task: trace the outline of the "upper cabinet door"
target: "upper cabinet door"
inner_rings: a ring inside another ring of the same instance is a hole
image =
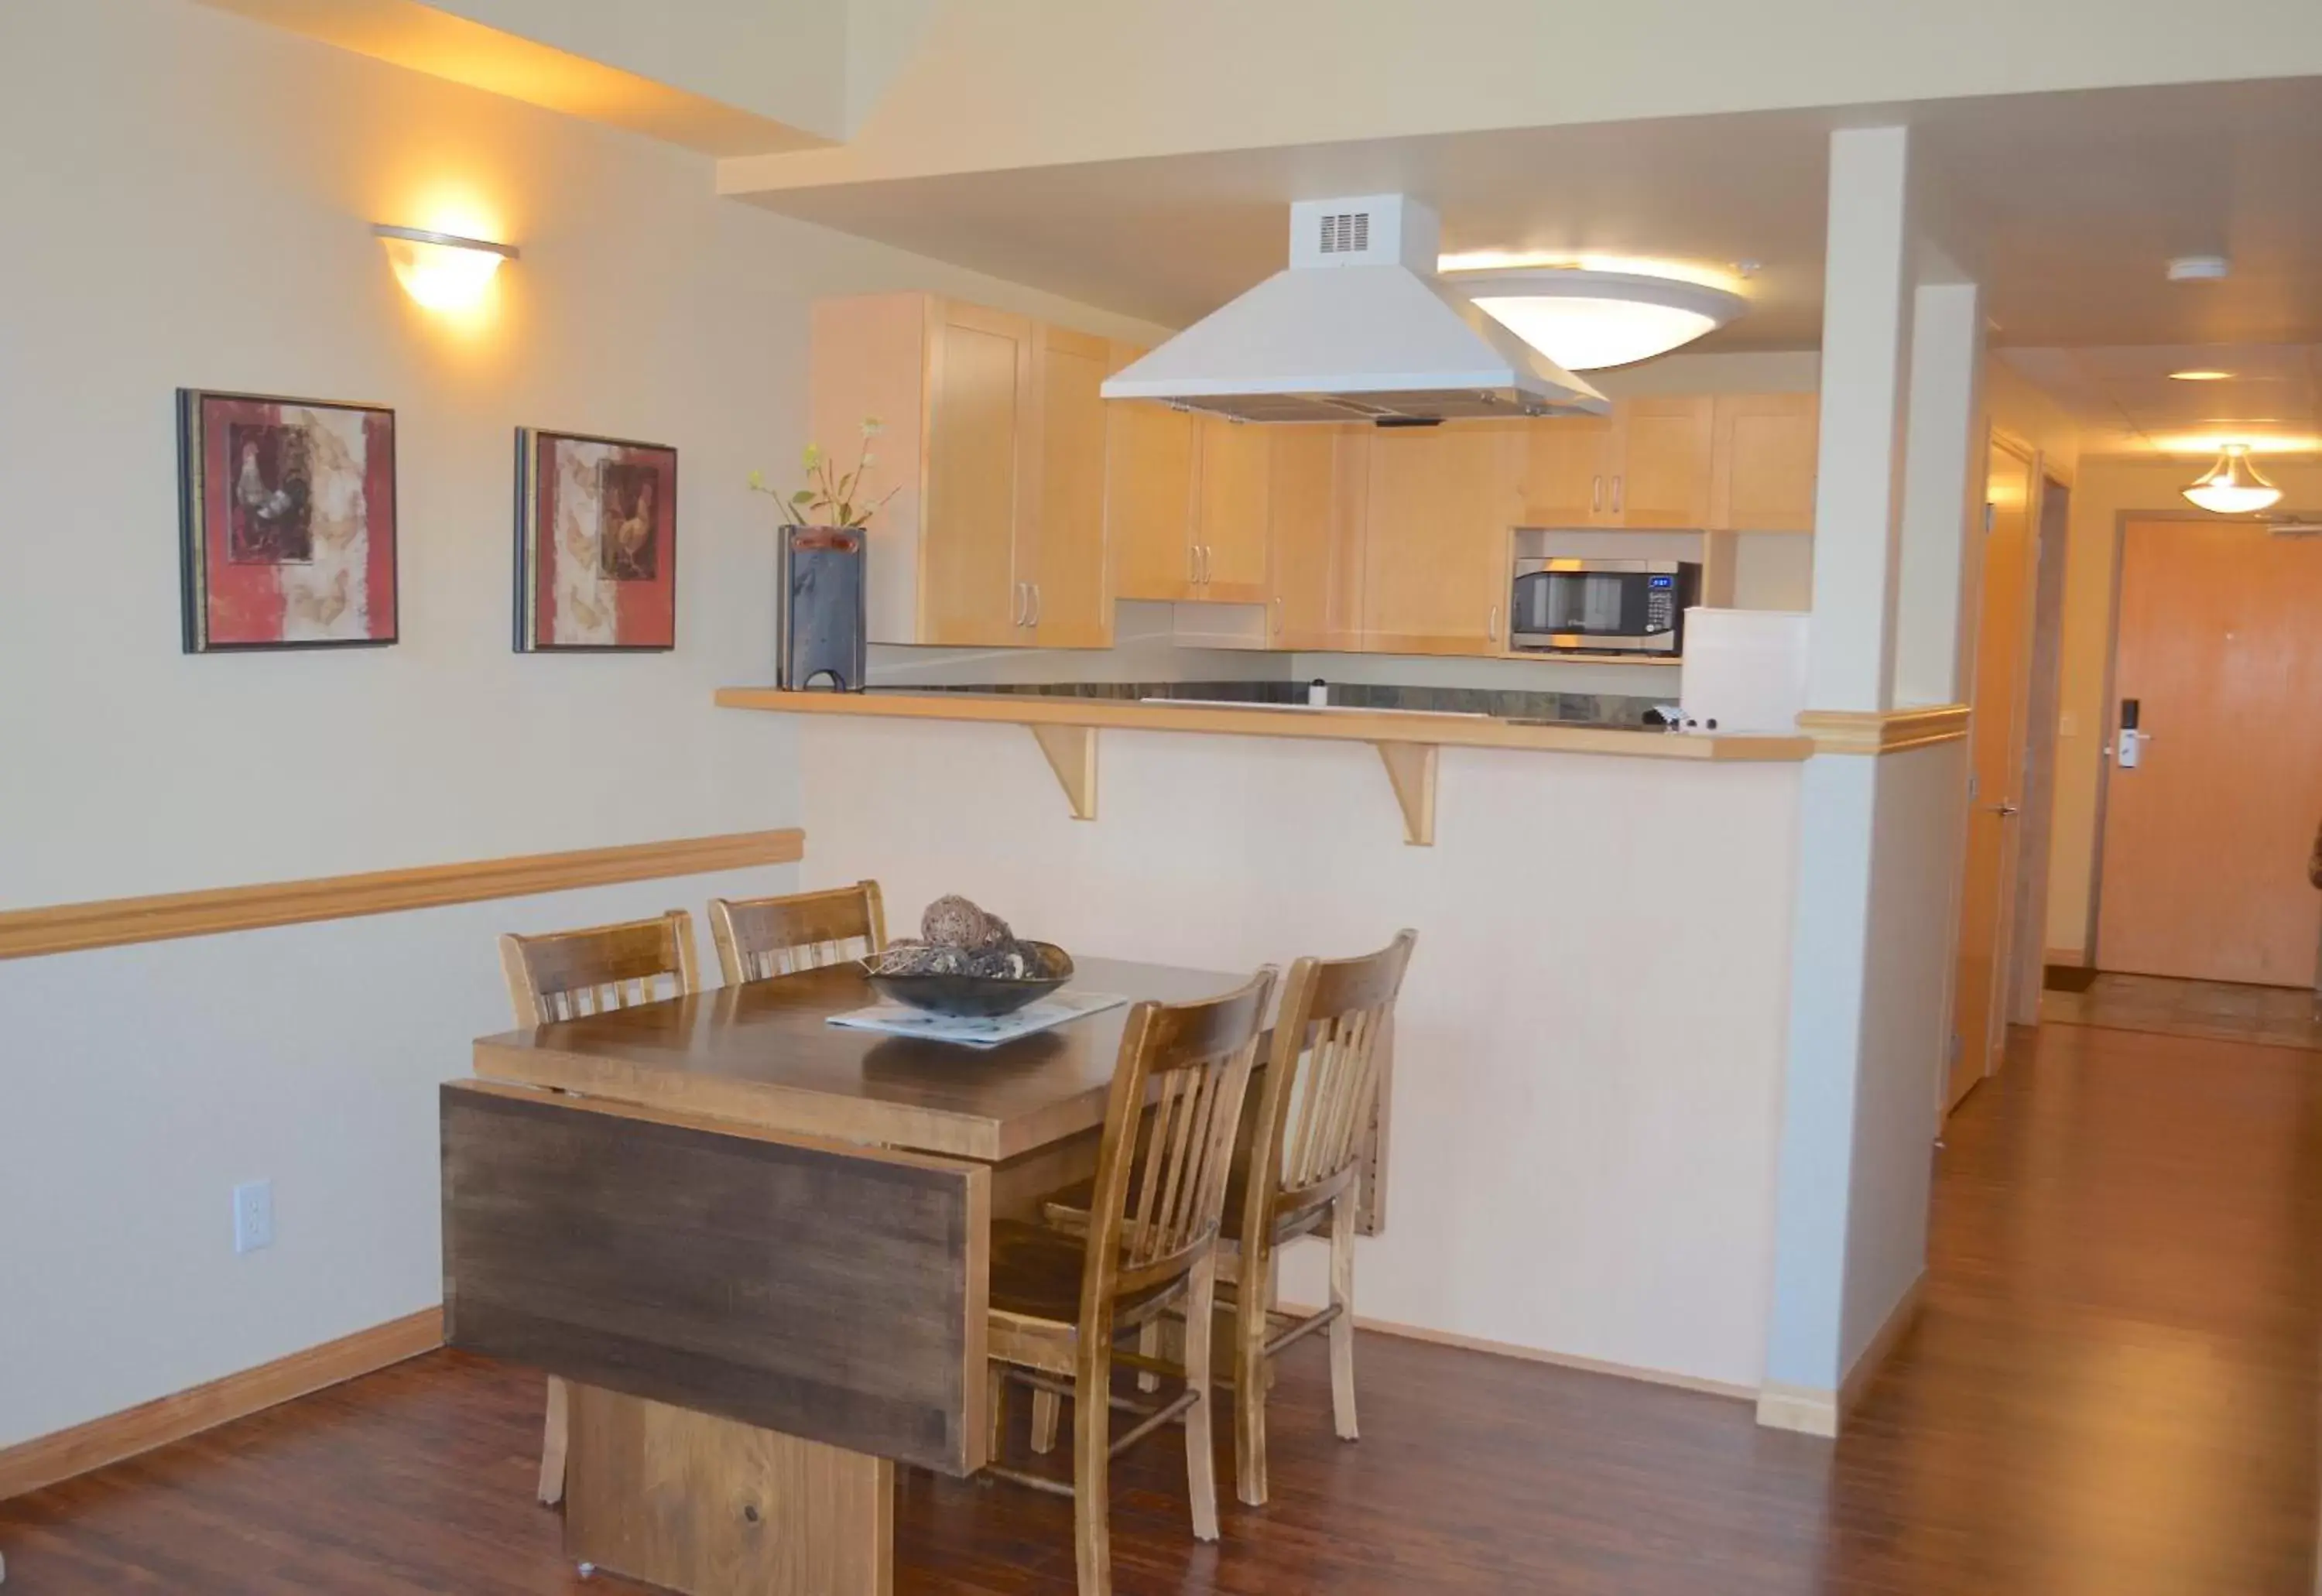
[[[1422,428],[1376,430],[1370,442],[1363,583],[1364,646],[1376,652],[1422,653],[1497,653],[1505,649],[1512,526],[1521,506],[1525,438],[1521,423],[1476,422]]]
[[[854,466],[863,422],[876,417],[885,427],[872,450],[876,461],[864,473],[871,500],[893,491],[866,526],[866,635],[876,643],[909,643],[919,642],[920,532],[924,511],[926,364],[931,340],[928,300],[918,293],[818,298],[810,314],[808,440],[819,443],[846,470]],[[801,486],[794,463],[778,478],[785,494]],[[784,518],[793,513],[785,500]]]
[[[1360,646],[1364,514],[1370,427],[1297,424],[1273,430],[1269,502],[1269,577],[1272,597],[1267,616],[1267,644],[1274,649],[1348,650]]]
[[[1613,422],[1609,417],[1576,415],[1542,418],[1523,424],[1525,453],[1519,524],[1550,528],[1578,528],[1608,524],[1611,496]]]
[[[1814,394],[1723,395],[1714,399],[1715,471],[1710,524],[1715,530],[1810,533],[1814,528],[1818,439],[1818,396]]]
[[[1607,508],[1611,524],[1632,528],[1702,529],[1710,526],[1714,433],[1713,401],[1705,396],[1641,397],[1616,401],[1613,418],[1616,461]]]
[[[1017,550],[1021,529],[1033,513],[1019,490],[1032,479],[1038,442],[1029,415],[1034,380],[1033,326],[1028,319],[947,301],[935,301],[929,315],[928,461],[920,568],[919,642],[946,644],[1006,644],[1029,642],[1022,631],[1027,607],[1019,585],[1030,577],[1018,569]]]
[[[1105,518],[1112,567],[1112,594],[1119,598],[1167,601],[1194,597],[1193,536],[1196,434],[1194,416],[1157,403],[1111,401],[1106,403]],[[1115,371],[1145,351],[1116,343],[1110,350],[1110,366]]]
[[[1111,645],[1112,632],[1105,529],[1105,469],[1108,422],[1099,388],[1108,369],[1108,345],[1101,339],[1044,325],[1035,331],[1037,390],[1039,420],[1038,517],[1029,552],[1019,545],[1019,563],[1028,565],[1030,621],[1036,642],[1043,647],[1101,648]]]
[[[1197,597],[1214,601],[1256,603],[1266,598],[1269,481],[1273,428],[1203,415],[1198,424],[1198,482],[1193,534]]]

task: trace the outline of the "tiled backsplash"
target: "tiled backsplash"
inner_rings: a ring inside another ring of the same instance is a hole
[[[1490,715],[1503,719],[1625,726],[1644,726],[1647,710],[1666,700],[1642,696],[1457,688],[1332,684],[1328,694],[1332,707]],[[1145,698],[1261,704],[1303,705],[1307,700],[1308,682],[1271,680],[1147,681],[927,685],[872,690],[1047,695],[1137,701]]]

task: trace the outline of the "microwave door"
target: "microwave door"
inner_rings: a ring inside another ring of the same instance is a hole
[[[1635,614],[1637,579],[1630,574],[1596,571],[1543,571],[1528,573],[1517,579],[1513,606],[1518,633],[1580,639],[1624,636],[1641,622]]]

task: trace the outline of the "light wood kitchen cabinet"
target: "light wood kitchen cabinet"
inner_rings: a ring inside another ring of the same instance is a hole
[[[927,306],[926,442],[923,467],[924,506],[919,532],[919,603],[917,629],[910,641],[928,643],[994,645],[1028,643],[1024,587],[1033,554],[1030,507],[1021,497],[1035,453],[1030,412],[1035,396],[1034,328],[1029,319],[943,300],[930,300]]]
[[[1818,395],[1809,394],[1720,395],[1714,400],[1714,473],[1709,526],[1715,530],[1812,533],[1814,527],[1818,440]]]
[[[1193,568],[1190,530],[1194,514],[1196,417],[1156,403],[1118,401],[1106,405],[1105,520],[1112,562],[1115,597],[1165,601],[1192,597]],[[1110,368],[1116,371],[1145,351],[1133,346],[1114,343],[1111,348]]]
[[[1521,524],[1546,527],[1703,528],[1709,524],[1713,482],[1714,408],[1708,397],[1678,396],[1615,400],[1610,417],[1551,417],[1527,424]]]
[[[1271,601],[1267,612],[1267,644],[1274,649],[1350,650],[1361,646],[1364,524],[1371,427],[1298,424],[1273,430],[1269,506]]]
[[[1526,424],[1520,520],[1522,524],[1556,527],[1585,527],[1604,524],[1613,424],[1610,416],[1573,415],[1541,418]]]
[[[1266,599],[1270,479],[1273,441],[1281,429],[1204,415],[1197,426],[1195,514],[1192,532],[1199,599],[1254,604]]]
[[[1029,586],[1027,624],[1039,647],[1105,648],[1112,640],[1112,607],[1105,534],[1105,461],[1109,429],[1101,385],[1110,368],[1109,347],[1104,340],[1048,325],[1035,327],[1038,509],[1028,540],[1019,540],[1018,568]],[[1020,541],[1036,544],[1028,562]]]
[[[1145,600],[1257,603],[1267,597],[1268,488],[1274,428],[1234,424],[1220,417],[1192,415],[1156,404],[1117,402],[1107,406],[1106,517],[1114,565],[1113,591],[1117,597]],[[1115,370],[1144,351],[1117,343],[1110,353]]]
[[[1362,588],[1363,647],[1378,652],[1416,653],[1498,653],[1505,648],[1512,528],[1522,507],[1525,433],[1522,423],[1478,422],[1423,428],[1376,429],[1368,448]]]
[[[1103,341],[959,301],[910,293],[818,300],[811,316],[809,409],[811,433],[846,469],[864,418],[882,420],[861,497],[898,490],[869,524],[866,605],[872,642],[986,646],[1102,646],[1111,636],[1104,526],[1105,414],[1098,391],[1111,352]]]

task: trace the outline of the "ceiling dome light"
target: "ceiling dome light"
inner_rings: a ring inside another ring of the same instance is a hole
[[[2230,275],[2230,260],[2224,255],[2189,255],[2172,259],[2168,262],[2166,273],[2168,280],[2174,282],[2223,280]]]
[[[2195,369],[2172,371],[2167,374],[2171,380],[2192,382],[2206,382],[2229,380],[2235,374],[2222,369]]]
[[[1704,284],[1673,278],[1586,269],[1539,268],[1461,272],[1443,279],[1491,316],[1568,371],[1585,371],[1631,364],[1675,350],[1744,315],[1749,302],[1739,295]]]
[[[2282,490],[2262,477],[2249,460],[2250,449],[2247,443],[2228,443],[2211,470],[2182,490],[2183,497],[2199,507],[2220,515],[2245,514],[2269,508],[2283,497]]]

